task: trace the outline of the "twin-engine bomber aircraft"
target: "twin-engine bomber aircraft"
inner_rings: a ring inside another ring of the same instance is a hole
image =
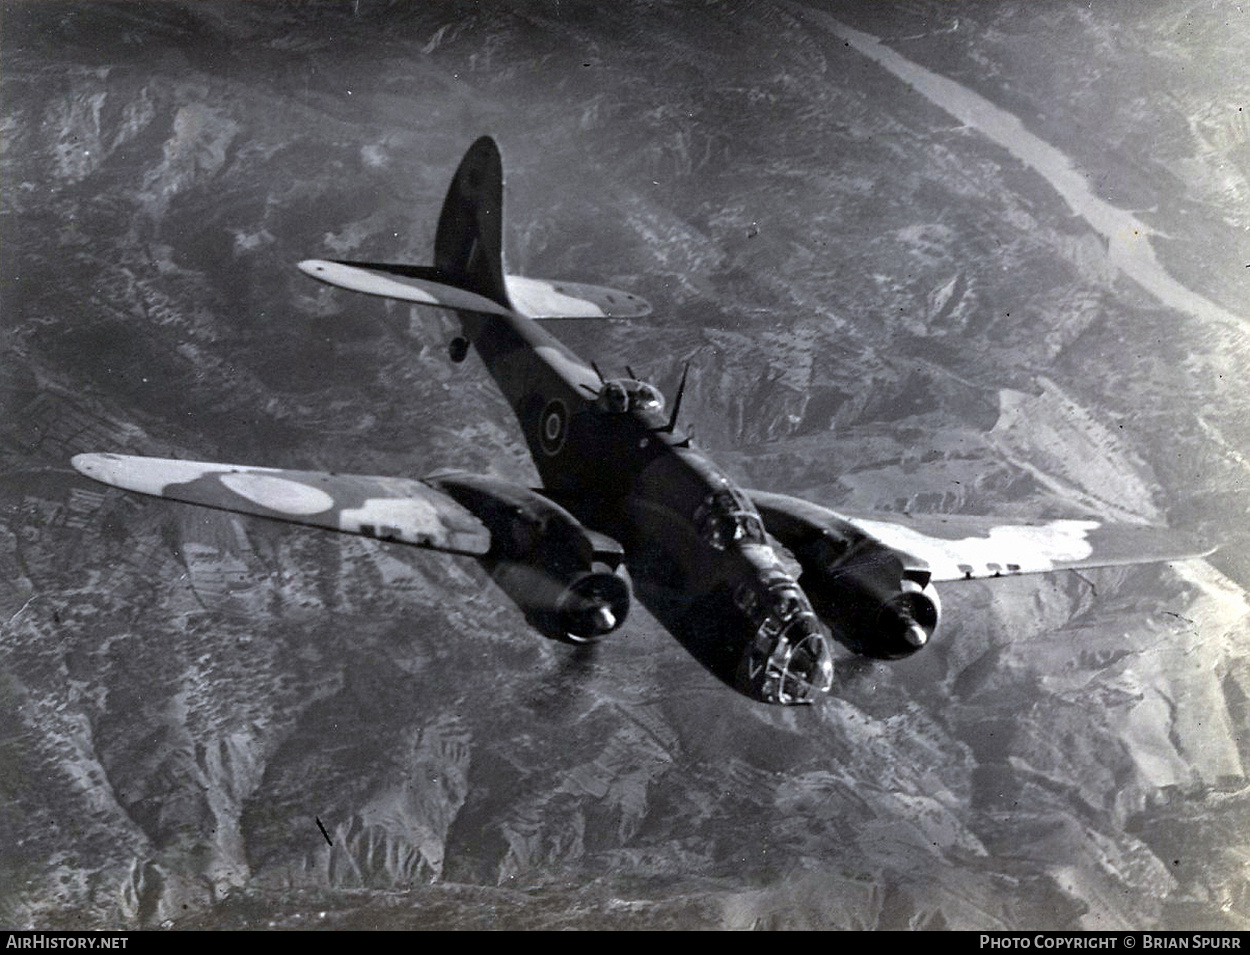
[[[553,637],[582,643],[620,629],[630,608],[632,580],[644,605],[712,672],[750,697],[779,705],[811,703],[834,683],[834,640],[854,653],[885,659],[905,658],[929,643],[939,623],[938,582],[1200,556],[1203,548],[1165,529],[1070,519],[1010,527],[987,518],[890,515],[858,520],[789,496],[741,489],[677,427],[684,377],[670,414],[658,389],[633,377],[606,380],[538,324],[545,318],[632,317],[650,312],[643,300],[611,289],[506,276],[502,256],[503,165],[494,140],[484,136],[470,147],[454,176],[438,222],[433,267],[308,260],[298,266],[313,278],[351,290],[455,310],[463,331],[451,344],[451,359],[461,362],[472,344],[516,414],[543,484],[536,490],[486,476],[442,472],[423,480],[286,470],[96,453],[74,456],[73,466],[91,478],[132,491],[479,558],[533,625]]]

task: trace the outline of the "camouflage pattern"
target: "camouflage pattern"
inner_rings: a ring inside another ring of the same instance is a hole
[[[501,316],[513,312],[533,320],[564,319],[635,318],[649,314],[652,308],[644,299],[624,291],[578,283],[554,281],[509,275],[505,276],[505,287],[512,306],[510,310],[486,297],[455,285],[435,269],[397,265],[353,263],[311,259],[299,263],[300,270],[311,277],[338,287],[373,295],[427,305]]]
[[[785,495],[753,490],[747,494],[766,516],[779,509],[828,530],[832,534],[859,547],[865,539],[880,543],[926,565],[931,582],[946,582],[1073,569],[1102,567],[1201,557],[1210,554],[1215,548],[1191,536],[1163,527],[1104,522],[1096,519],[1057,519],[1036,522],[1008,523],[999,518],[969,515],[918,515],[906,513],[846,514]]]
[[[930,565],[934,582],[989,578],[1013,574],[1041,573],[1069,569],[1103,567],[1203,557],[1215,550],[1204,542],[1170,529],[1147,525],[1111,524],[1096,520],[1059,519],[1034,523],[1006,524],[1001,519],[969,516],[882,515],[853,518],[856,524],[889,546],[920,557]]]
[[[491,549],[491,534],[479,519],[447,495],[419,481],[409,479],[288,470],[98,453],[76,455],[72,460],[74,467],[88,477],[121,488],[189,503],[319,527],[453,553],[484,555]]]

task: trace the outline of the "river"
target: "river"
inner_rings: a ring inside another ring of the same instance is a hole
[[[795,7],[801,18],[832,33],[906,83],[916,91],[968,127],[978,131],[1045,178],[1075,214],[1081,217],[1106,240],[1108,264],[1138,283],[1159,302],[1200,319],[1229,325],[1244,333],[1250,329],[1250,323],[1176,281],[1159,262],[1149,239],[1154,230],[1135,216],[1104,201],[1091,190],[1089,182],[1063,152],[1027,130],[1019,118],[957,82],[922,67],[883,44],[878,38],[850,27],[824,12]]]

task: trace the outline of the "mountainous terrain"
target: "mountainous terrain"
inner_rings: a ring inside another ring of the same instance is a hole
[[[0,356],[0,924],[13,927],[1250,928],[1250,387],[1250,23],[1236,5],[1216,0],[1127,3],[731,3],[42,2],[0,4]],[[68,466],[76,452],[115,451],[271,466],[416,476],[447,467],[536,481],[512,414],[476,361],[449,362],[454,317],[319,286],[293,267],[307,256],[426,264],[447,181],[469,142],[492,133],[506,159],[509,271],[628,288],[655,306],[643,321],[559,324],[560,338],[606,370],[629,366],[671,395],[689,361],[683,421],[741,482],[852,509],[1081,516],[1172,524],[1224,542],[1210,560],[950,586],[935,645],[901,664],[843,661],[829,701],[804,710],[769,708],[728,691],[638,606],[623,629],[590,652],[551,642],[532,629],[475,562],[129,495],[91,483]],[[1066,173],[994,139],[999,110],[1068,162],[1098,199],[1150,233],[1109,235],[1055,184]]]

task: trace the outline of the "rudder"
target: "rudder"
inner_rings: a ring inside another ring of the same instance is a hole
[[[511,309],[505,278],[502,243],[503,177],[501,156],[493,137],[483,136],[472,144],[456,170],[441,211],[435,240],[434,265],[461,287],[486,297],[507,309]]]

